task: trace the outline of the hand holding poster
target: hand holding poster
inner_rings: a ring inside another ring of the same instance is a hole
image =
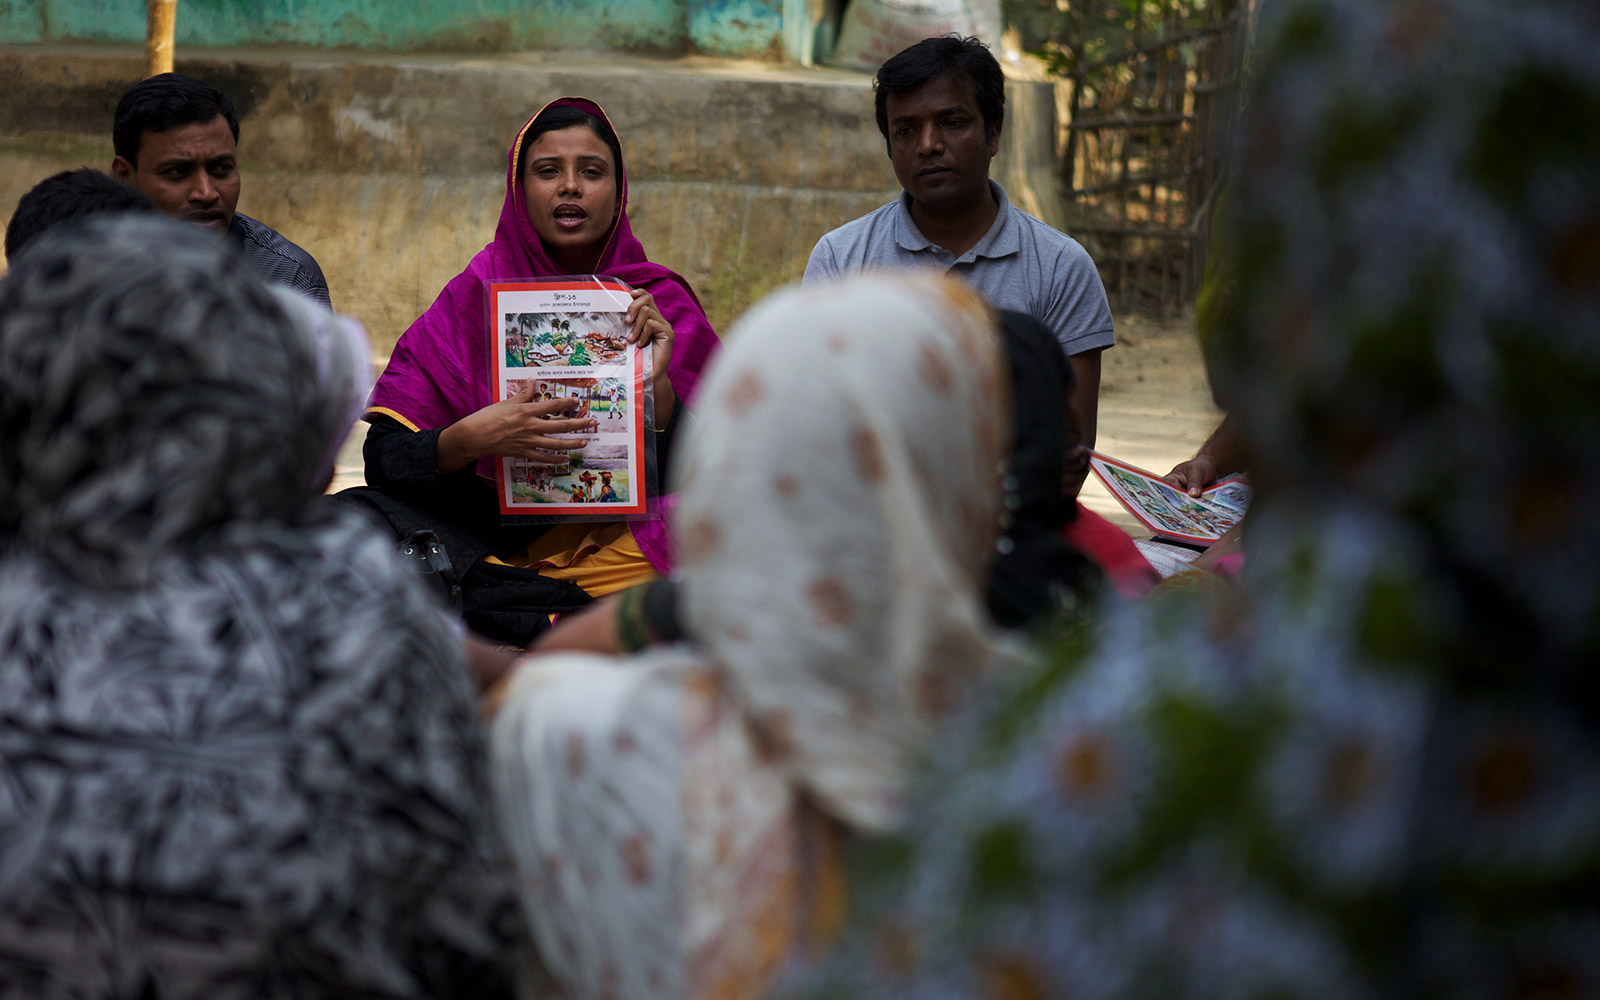
[[[1239,475],[1229,476],[1207,487],[1199,497],[1191,497],[1154,474],[1093,451],[1088,450],[1089,468],[1118,502],[1156,537],[1203,547],[1213,543],[1243,518],[1250,501],[1252,492],[1248,479]]]
[[[644,359],[640,348],[629,343],[625,314],[632,300],[628,285],[613,279],[598,277],[490,284],[495,399],[503,401],[521,396],[531,402],[571,400],[564,416],[591,418],[597,425],[591,433],[559,436],[581,439],[584,444],[556,465],[521,457],[500,457],[495,470],[501,511],[505,515],[579,515],[586,518],[644,514],[646,495]]]

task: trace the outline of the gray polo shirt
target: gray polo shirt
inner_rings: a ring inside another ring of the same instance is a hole
[[[1002,186],[990,179],[990,187],[1000,207],[993,225],[976,245],[958,258],[928,240],[911,219],[909,194],[822,236],[812,251],[801,283],[808,284],[867,269],[925,266],[936,267],[973,285],[998,308],[1020,311],[1036,317],[1054,332],[1068,356],[1114,345],[1112,316],[1098,272],[1089,255],[1076,241],[1010,204]]]

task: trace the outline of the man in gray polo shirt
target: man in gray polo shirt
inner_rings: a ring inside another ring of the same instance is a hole
[[[1003,189],[988,177],[990,162],[997,153],[1004,111],[1004,79],[999,64],[980,40],[952,36],[926,39],[893,56],[880,69],[874,85],[877,121],[903,192],[900,198],[823,236],[812,251],[803,280],[804,284],[868,268],[933,265],[970,283],[998,307],[1031,314],[1053,330],[1072,364],[1076,385],[1071,403],[1083,445],[1094,445],[1102,350],[1114,344],[1112,320],[1105,292],[1093,262],[1077,242],[1010,204]]]

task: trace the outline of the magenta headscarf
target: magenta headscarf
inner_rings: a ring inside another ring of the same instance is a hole
[[[564,275],[548,256],[526,212],[518,155],[525,133],[537,117],[537,113],[519,131],[509,150],[506,195],[494,239],[442,291],[431,307],[404,332],[371,395],[367,414],[384,413],[415,430],[442,428],[493,402],[490,377],[486,295],[488,282]],[[648,290],[675,334],[668,370],[675,393],[683,403],[692,402],[701,374],[720,343],[689,283],[674,271],[649,261],[627,218],[627,175],[623,162],[618,162],[619,212],[595,271]],[[664,572],[671,567],[662,521],[644,521],[633,524],[633,535],[652,564]],[[572,107],[608,120],[600,106],[584,98],[562,97],[541,108]],[[492,479],[495,460],[485,457],[478,464],[478,474]]]

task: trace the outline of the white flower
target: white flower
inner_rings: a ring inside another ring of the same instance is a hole
[[[1283,838],[1302,870],[1326,890],[1357,891],[1396,877],[1405,862],[1414,796],[1419,778],[1420,749],[1428,719],[1428,699],[1420,681],[1407,675],[1352,670],[1343,664],[1322,658],[1284,676],[1279,693],[1288,714],[1287,727],[1259,773],[1259,797],[1264,813]]]

